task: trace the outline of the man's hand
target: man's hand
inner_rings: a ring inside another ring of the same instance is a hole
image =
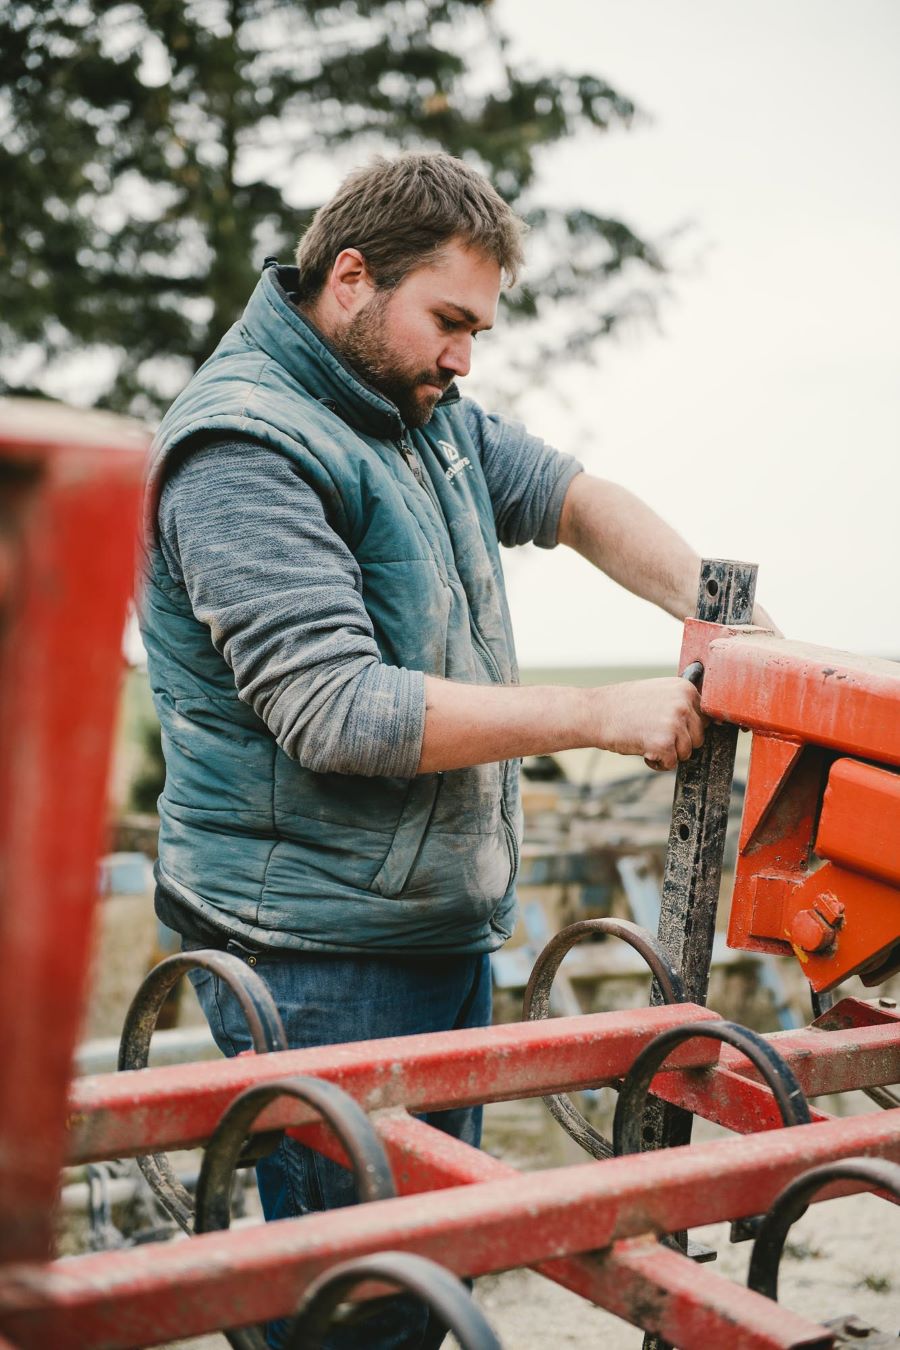
[[[602,698],[597,744],[620,754],[643,755],[646,765],[656,770],[672,770],[679,761],[686,761],[703,743],[707,720],[700,711],[700,696],[696,688],[685,679],[670,677],[609,686],[595,692]]]

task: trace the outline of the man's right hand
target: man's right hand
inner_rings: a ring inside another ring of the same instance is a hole
[[[642,756],[649,767],[658,770],[673,770],[677,763],[689,759],[694,750],[702,745],[708,719],[700,712],[700,696],[696,688],[686,680],[678,677],[667,677],[602,687],[594,691],[597,702],[598,723],[595,736],[595,745],[621,754]]]

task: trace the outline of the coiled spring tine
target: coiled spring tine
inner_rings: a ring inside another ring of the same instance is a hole
[[[280,1016],[267,986],[261,977],[236,956],[217,950],[200,950],[168,957],[158,964],[143,980],[127,1012],[120,1042],[118,1065],[119,1071],[141,1069],[147,1066],[151,1039],[164,1001],[178,980],[192,969],[207,969],[225,982],[237,1000],[246,1018],[254,1048],[257,1053],[285,1050],[287,1042]],[[165,1212],[187,1233],[193,1232],[193,1204],[190,1194],[177,1178],[166,1154],[152,1154],[137,1158],[141,1171]]]
[[[789,1229],[805,1212],[814,1195],[833,1182],[843,1180],[865,1181],[871,1189],[887,1190],[900,1201],[900,1165],[878,1158],[857,1157],[841,1159],[815,1167],[795,1178],[777,1197],[763,1219],[753,1247],[748,1274],[748,1287],[777,1302],[779,1264]]]
[[[319,1350],[335,1309],[355,1286],[365,1280],[383,1281],[417,1295],[456,1338],[462,1350],[502,1350],[501,1343],[460,1280],[438,1264],[419,1256],[402,1252],[383,1252],[342,1263],[319,1277],[310,1286],[286,1341],[286,1350]]]
[[[641,955],[661,989],[666,1003],[684,1002],[684,993],[680,976],[655,938],[649,931],[629,921],[610,917],[604,917],[576,922],[564,929],[548,942],[537,958],[524,994],[523,1013],[524,1020],[540,1020],[550,1016],[550,993],[556,973],[564,957],[572,947],[584,939],[599,933],[620,938]],[[597,1159],[613,1156],[613,1147],[609,1140],[593,1127],[565,1094],[554,1094],[543,1099],[553,1117],[579,1146]]]
[[[642,1148],[642,1120],[651,1081],[671,1052],[679,1045],[696,1037],[718,1040],[735,1046],[754,1064],[771,1090],[785,1126],[808,1124],[811,1118],[807,1101],[795,1076],[785,1061],[762,1036],[736,1023],[722,1021],[688,1025],[667,1029],[654,1038],[639,1054],[621,1083],[613,1124],[613,1148],[616,1156],[640,1152]]]
[[[314,1107],[334,1132],[349,1157],[356,1182],[359,1203],[394,1198],[396,1191],[390,1167],[382,1142],[365,1112],[344,1090],[327,1081],[311,1077],[295,1077],[252,1086],[236,1097],[223,1114],[206,1147],[197,1186],[195,1232],[204,1233],[228,1228],[230,1223],[230,1196],[235,1169],[245,1140],[253,1123],[264,1109],[277,1099],[289,1097]]]

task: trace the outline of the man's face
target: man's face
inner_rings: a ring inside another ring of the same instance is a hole
[[[412,428],[426,424],[452,379],[466,375],[470,367],[472,343],[477,333],[493,326],[502,276],[496,261],[455,241],[448,244],[435,261],[411,271],[394,290],[376,289],[334,341],[343,355],[365,380],[397,406],[405,424]]]

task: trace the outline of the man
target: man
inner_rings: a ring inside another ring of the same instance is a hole
[[[349,177],[298,245],[297,269],[268,265],[243,317],[175,402],[160,427],[150,478],[144,633],[168,769],[161,815],[158,909],[190,946],[223,946],[249,959],[272,988],[293,1047],[487,1024],[491,1013],[488,957],[512,932],[520,829],[517,758],[588,745],[645,757],[654,768],[671,769],[703,741],[703,721],[694,687],[676,678],[593,689],[519,687],[497,542],[571,545],[620,583],[680,618],[694,607],[700,559],[655,513],[622,488],[585,474],[577,462],[460,396],[454,381],[468,373],[474,339],[493,325],[502,280],[513,281],[522,260],[522,225],[485,180],[461,162],[439,153],[380,160]],[[257,1170],[267,1218],[349,1203],[354,1197],[347,1172],[285,1142]],[[398,1299],[365,1328],[335,1333],[333,1346],[414,1347],[440,1343],[421,1312]],[[203,972],[194,985],[220,1046],[234,1054],[250,1044],[239,1011],[215,978]],[[480,1110],[441,1113],[432,1123],[475,1144],[480,1138]]]

